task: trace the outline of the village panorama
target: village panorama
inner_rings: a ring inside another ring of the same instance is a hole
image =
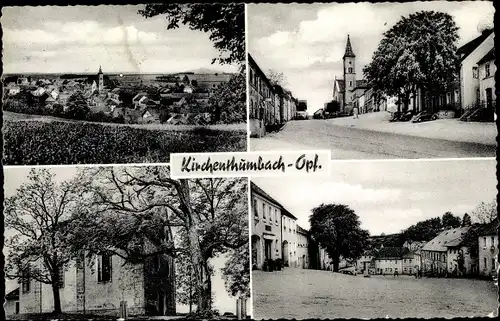
[[[181,152],[217,152],[246,150],[246,95],[244,67],[244,22],[244,5],[228,5],[225,12],[220,5],[136,5],[138,6],[55,7],[5,8],[2,20],[5,47],[3,83],[4,87],[3,106],[5,145],[5,163],[9,165],[92,164],[159,162],[168,162],[170,153]],[[224,27],[214,23],[224,14],[232,16],[226,21],[234,27],[222,42],[232,39],[233,45],[229,50],[226,43],[212,43],[210,35]],[[32,17],[34,22],[28,29],[20,20]],[[199,12],[207,17],[200,27]],[[128,19],[126,28],[119,27],[122,19]],[[50,23],[37,16],[48,16],[53,19]],[[128,43],[128,50],[119,45],[121,40]],[[61,32],[55,32],[54,26],[58,26]],[[104,13],[110,14],[102,19]]]

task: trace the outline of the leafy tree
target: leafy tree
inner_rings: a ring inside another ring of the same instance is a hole
[[[189,313],[192,313],[193,305],[197,303],[196,283],[196,279],[193,273],[193,268],[188,257],[180,255],[176,259],[176,283],[177,287],[176,292],[176,298],[179,303],[189,306]]]
[[[232,249],[237,249],[248,243],[248,221],[246,191],[246,182],[242,179],[211,179],[177,180],[170,178],[168,167],[159,166],[141,167],[87,168],[82,170],[79,179],[88,188],[89,198],[88,210],[84,214],[84,218],[79,220],[80,225],[74,227],[72,248],[76,250],[84,249],[90,253],[108,251],[123,258],[126,262],[133,263],[143,262],[146,258],[160,254],[168,254],[179,259],[186,257],[192,269],[194,298],[198,312],[210,310],[212,301],[211,282],[212,271],[208,261],[213,257]],[[150,247],[141,246],[146,242],[154,246]]]
[[[460,227],[461,223],[461,221],[460,217],[456,216],[455,216],[450,212],[446,212],[442,217],[442,224],[444,229],[447,229]]]
[[[380,91],[390,96],[397,96],[401,98],[404,105],[404,110],[408,109],[409,99],[411,94],[415,95],[418,88],[425,90],[442,90],[455,79],[459,64],[459,60],[456,54],[456,43],[458,39],[458,28],[451,15],[446,13],[430,11],[421,11],[402,18],[390,29],[384,33],[383,38],[373,55],[372,60],[363,70],[366,78],[376,91]]]
[[[366,230],[361,230],[359,218],[352,209],[346,205],[338,204],[322,204],[312,210],[312,214],[309,219],[311,228],[310,229],[312,238],[320,244],[326,251],[332,260],[333,268],[335,272],[339,269],[340,256],[347,260],[356,260],[361,256],[367,247],[369,234]]]
[[[83,120],[89,115],[90,111],[88,104],[86,99],[81,92],[76,92],[68,98],[67,105],[66,116],[72,119]]]
[[[238,64],[243,68],[246,62],[245,39],[245,7],[243,3],[231,3],[221,4],[217,3],[209,4],[185,4],[164,3],[160,4],[147,4],[144,10],[139,10],[139,14],[147,18],[165,14],[168,24],[167,29],[175,29],[179,27],[179,24],[187,25],[193,30],[198,30],[209,33],[209,38],[213,42],[214,46],[219,52],[219,57],[212,60],[212,64],[217,61],[222,64]]]
[[[59,184],[54,181],[54,176],[48,169],[32,169],[29,174],[27,182],[22,184],[17,190],[15,195],[6,199],[4,213],[6,229],[14,232],[14,235],[6,239],[5,246],[8,250],[5,272],[7,277],[28,280],[32,279],[45,284],[50,284],[52,288],[54,313],[61,313],[60,291],[60,277],[72,257],[68,247],[68,234],[72,215],[79,210],[79,201],[78,184],[74,182],[64,182]]]
[[[228,124],[233,123],[243,123],[247,121],[246,94],[246,78],[244,73],[235,74],[228,82],[223,83],[214,90],[211,95],[208,103],[209,109],[213,117],[213,123],[220,123]]]
[[[268,78],[271,84],[274,86],[278,85],[282,87],[286,86],[287,82],[286,78],[282,72],[279,72],[273,69],[269,69],[268,76]]]
[[[461,226],[463,227],[467,226],[471,226],[472,224],[470,215],[467,213],[465,213],[462,219],[462,221]]]
[[[249,247],[245,245],[238,249],[231,251],[229,258],[226,262],[225,266],[222,270],[224,280],[227,291],[234,297],[239,297],[250,298],[250,266]]]
[[[422,221],[416,224],[411,226],[402,232],[404,239],[420,242],[428,242],[439,234],[443,229],[443,225],[441,221],[441,218],[437,217],[438,218],[433,218]]]
[[[492,222],[496,217],[497,219],[497,205],[496,200],[492,200],[492,201],[488,203],[482,202],[477,206],[471,214],[471,217],[473,221],[480,223],[486,224]]]

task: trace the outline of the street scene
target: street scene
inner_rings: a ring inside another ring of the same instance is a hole
[[[368,318],[409,318],[492,317],[498,315],[498,224],[496,194],[495,160],[491,159],[445,161],[367,162],[336,162],[330,177],[317,178],[289,177],[279,179],[251,178],[251,248],[253,319]]]
[[[240,4],[145,4],[119,6],[3,7],[2,21],[4,49],[3,58],[3,111],[5,148],[4,163],[10,165],[153,163],[169,162],[170,153],[247,151],[244,5]],[[229,25],[231,31],[221,34]]]
[[[495,67],[493,20],[494,8],[491,2],[460,2],[432,1],[403,3],[287,4],[249,4],[247,8],[249,43],[249,107],[251,138],[250,149],[254,151],[312,149],[330,149],[333,159],[428,158],[495,157],[497,129],[494,122],[496,118]]]
[[[10,167],[5,170],[4,242],[5,270],[5,312],[7,320],[37,320],[72,319],[84,320],[118,319],[246,319],[251,315],[248,216],[248,181],[244,178],[171,180],[169,166],[63,167]]]

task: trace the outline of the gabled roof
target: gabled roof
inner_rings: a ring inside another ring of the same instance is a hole
[[[344,80],[340,79],[335,79],[335,83],[336,82],[338,86],[339,92],[344,92],[345,88],[345,84]]]
[[[5,299],[8,300],[19,300],[19,287],[18,287],[5,295]]]
[[[349,34],[348,36],[346,46],[345,53],[343,57],[344,58],[348,57],[355,58],[351,44]]]
[[[303,228],[298,225],[297,226],[297,233],[303,234],[305,235],[309,235],[310,232],[307,230]]]
[[[375,256],[376,259],[400,259],[404,256],[409,253],[409,249],[402,247],[382,247],[382,248],[378,250]]]
[[[446,230],[442,232],[433,239],[426,244],[422,249],[424,251],[429,251],[446,252],[448,247],[459,246],[462,242],[466,234],[471,227],[462,227]]]
[[[482,32],[482,34],[459,48],[458,47],[457,53],[460,57],[460,60],[464,60],[466,58],[487,38],[493,33],[493,29],[487,29]]]
[[[271,203],[281,209],[284,215],[296,220],[298,219],[294,216],[287,210],[276,200],[253,182],[251,182],[251,191],[259,195],[264,198]]]
[[[493,220],[493,221],[482,226],[481,227],[478,234],[481,236],[498,235],[498,227],[499,223],[498,218],[497,218]]]
[[[495,48],[493,47],[490,51],[477,62],[478,65],[480,65],[490,61],[494,61],[495,59]]]
[[[359,80],[356,80],[356,84],[355,88],[369,88],[369,85],[367,80],[363,79]]]

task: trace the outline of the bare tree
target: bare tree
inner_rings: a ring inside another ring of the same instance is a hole
[[[170,178],[168,167],[164,166],[154,167],[112,167],[88,169],[82,172],[80,180],[87,182],[93,201],[80,228],[75,229],[78,236],[75,243],[77,248],[85,248],[88,252],[111,251],[128,262],[137,263],[152,255],[165,254],[188,257],[192,270],[197,311],[211,310],[211,268],[208,260],[215,255],[229,249],[236,249],[248,243],[248,231],[246,193],[246,182],[241,179],[209,179],[177,180]],[[175,234],[175,237],[162,237],[162,231],[169,235]],[[155,247],[143,246],[145,240]]]
[[[69,181],[58,184],[54,181],[54,175],[48,169],[32,169],[29,174],[27,183],[22,184],[16,191],[15,195],[6,199],[4,213],[6,228],[15,234],[5,240],[5,246],[8,250],[5,272],[8,278],[17,278],[27,283],[32,280],[51,285],[53,294],[54,313],[61,313],[60,295],[59,290],[61,285],[59,281],[65,267],[72,257],[67,248],[69,227],[73,214],[80,210],[78,183]]]

